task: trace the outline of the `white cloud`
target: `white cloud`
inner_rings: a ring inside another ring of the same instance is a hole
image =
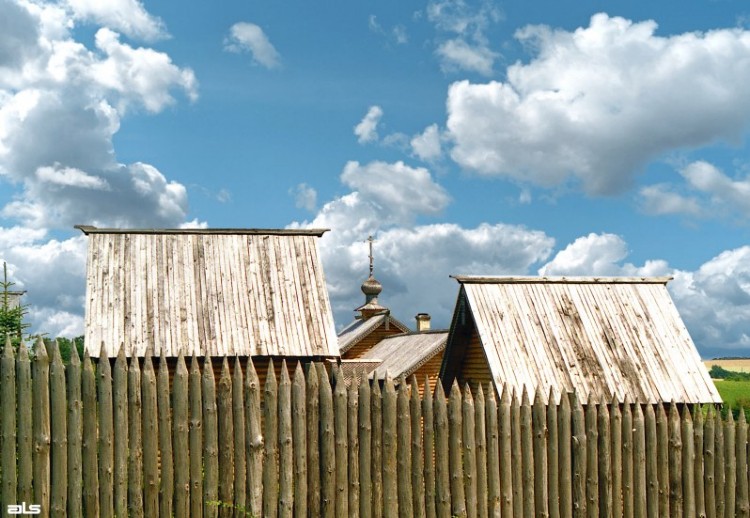
[[[478,73],[485,76],[491,76],[493,72],[493,64],[498,55],[485,46],[472,45],[460,38],[454,38],[441,43],[436,50],[436,54],[441,58],[441,67],[444,72],[469,71]]]
[[[639,194],[642,210],[647,213],[654,215],[683,214],[695,216],[701,216],[703,212],[698,201],[694,198],[684,196],[677,192],[668,184],[656,184],[641,188]]]
[[[269,69],[279,68],[281,65],[281,57],[264,32],[262,28],[255,24],[247,22],[238,22],[231,27],[229,36],[224,40],[225,49],[231,52],[241,53],[242,52],[250,52],[254,61],[255,62]]]
[[[439,158],[442,154],[440,134],[437,124],[432,124],[426,128],[421,134],[416,135],[412,138],[410,143],[413,153],[423,161],[431,161]]]
[[[678,186],[671,184],[658,184],[644,187],[639,191],[641,204],[645,212],[658,215],[669,214],[683,214],[693,216],[709,216],[718,217],[739,215],[740,220],[750,220],[750,177],[738,178],[731,178],[714,165],[704,161],[696,161],[682,168],[679,172],[685,180],[685,186]],[[687,196],[679,193],[680,189],[689,191],[691,195]]]
[[[349,187],[358,191],[389,214],[389,218],[398,222],[408,222],[417,214],[424,214],[437,215],[448,205],[450,198],[445,190],[435,182],[427,169],[410,167],[400,161],[393,163],[376,161],[363,165],[355,161],[351,161],[346,164],[341,176],[342,182]]]
[[[353,129],[354,133],[358,138],[358,143],[364,143],[376,141],[378,138],[377,127],[383,114],[382,108],[376,105],[370,107],[363,118]]]
[[[671,271],[666,262],[660,260],[648,261],[642,266],[638,267],[630,263],[620,264],[629,254],[626,242],[619,236],[612,234],[598,234],[592,233],[578,238],[556,254],[552,260],[539,269],[539,275],[550,276],[569,275],[592,276],[646,276],[665,275]]]
[[[454,143],[451,156],[459,165],[482,174],[504,176],[545,186],[558,185],[571,178],[579,181],[585,191],[595,194],[616,194],[629,187],[644,164],[670,150],[705,145],[720,139],[738,139],[750,120],[750,67],[737,65],[750,60],[750,33],[736,28],[663,37],[655,35],[656,24],[651,21],[637,23],[600,13],[592,17],[590,25],[571,32],[540,26],[527,27],[515,33],[518,39],[535,51],[536,57],[526,64],[518,62],[507,69],[507,81],[478,84],[462,81],[454,83],[449,89],[447,129]]]
[[[487,27],[492,23],[499,21],[502,17],[499,8],[490,1],[485,1],[478,7],[471,6],[463,0],[437,0],[429,3],[426,10],[428,20],[433,23],[438,31],[453,35],[448,38],[442,37],[438,38],[439,43],[435,51],[441,63],[441,69],[445,72],[471,71],[487,76],[492,75],[494,62],[500,55],[491,50],[485,34]]]
[[[175,102],[174,91],[182,92],[191,100],[197,97],[197,85],[192,70],[175,66],[167,54],[148,48],[136,48],[120,42],[119,35],[106,26],[96,31],[94,49],[74,40],[71,32],[77,19],[107,25],[136,38],[149,39],[165,36],[159,21],[145,12],[140,2],[121,0],[100,5],[82,1],[69,4],[0,0],[0,125],[0,176],[14,196],[2,209],[2,216],[17,224],[0,230],[0,258],[10,264],[14,280],[26,290],[34,330],[51,334],[81,334],[87,240],[81,235],[66,240],[51,231],[58,229],[71,230],[72,225],[174,227],[184,224],[206,225],[195,220],[186,223],[188,207],[185,186],[169,179],[152,165],[138,162],[124,165],[117,160],[113,142],[124,114],[137,108],[156,113]]]
[[[106,26],[134,38],[138,38],[147,41],[154,41],[168,36],[163,22],[146,11],[142,3],[136,0],[109,0],[105,1],[93,0],[67,0],[67,4],[71,7],[76,18]]]
[[[298,208],[302,208],[309,211],[314,211],[317,205],[317,193],[315,189],[305,183],[299,183],[294,189],[290,189],[290,194],[293,194],[295,198],[295,206]]]

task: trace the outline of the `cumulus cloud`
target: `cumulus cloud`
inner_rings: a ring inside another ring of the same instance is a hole
[[[398,222],[410,222],[415,215],[422,214],[437,215],[448,205],[450,198],[444,188],[434,182],[429,171],[424,168],[413,168],[400,161],[393,163],[376,161],[363,165],[355,161],[350,161],[345,166],[341,176],[342,183],[361,193],[388,213],[390,218]]]
[[[704,161],[697,161],[689,164],[678,171],[684,179],[684,185],[667,184],[667,183],[652,185],[641,188],[639,194],[642,207],[646,213],[657,215],[670,214],[680,214],[692,216],[711,216],[715,217],[732,216],[747,221],[750,217],[750,177],[731,178],[714,165]],[[688,191],[688,196],[679,191]]]
[[[623,192],[648,161],[674,149],[705,145],[720,139],[738,139],[750,120],[750,47],[750,33],[739,28],[689,33],[665,37],[655,35],[655,21],[637,22],[597,13],[588,26],[571,32],[532,25],[516,32],[516,38],[536,54],[529,63],[517,63],[507,68],[507,80],[476,84],[463,80],[450,86],[447,103],[449,136],[453,140],[452,159],[465,168],[486,175],[503,176],[544,186],[555,186],[573,178],[588,193],[603,195]]]
[[[281,65],[281,57],[264,32],[262,28],[255,24],[247,22],[237,22],[230,29],[230,34],[226,37],[224,42],[226,50],[237,53],[250,52],[254,62],[270,69],[279,68]]]
[[[455,72],[466,71],[473,72],[488,76],[493,73],[493,65],[499,54],[491,50],[485,34],[487,27],[492,23],[499,21],[502,17],[499,8],[490,1],[485,1],[479,6],[473,6],[463,0],[437,0],[429,3],[426,10],[428,20],[433,23],[440,34],[439,41],[435,52],[440,61],[441,69],[445,72]],[[449,37],[444,36],[449,33]]]
[[[376,141],[378,138],[377,127],[383,114],[382,108],[376,105],[369,108],[367,113],[359,123],[353,129],[354,133],[358,138],[358,143],[366,143]]]
[[[295,198],[295,206],[298,208],[302,208],[311,212],[314,211],[317,205],[317,191],[312,187],[305,183],[301,183],[289,191]]]
[[[395,316],[409,323],[413,315],[422,311],[431,312],[435,326],[448,326],[458,286],[447,276],[458,273],[496,274],[501,273],[526,273],[531,265],[547,258],[554,243],[553,239],[541,232],[514,225],[484,223],[472,228],[446,223],[413,225],[416,217],[433,215],[450,201],[442,187],[435,183],[426,169],[410,167],[400,162],[393,164],[378,162],[363,165],[349,161],[342,174],[342,182],[354,190],[324,204],[312,220],[292,223],[292,227],[332,228],[321,240],[321,252],[336,322],[340,328],[354,317],[353,309],[362,304],[363,296],[359,289],[368,272],[366,236],[375,235],[375,275],[385,288],[380,300],[394,312]]]
[[[82,322],[86,239],[80,235],[66,240],[60,230],[70,233],[72,225],[175,227],[186,223],[188,208],[186,187],[169,179],[153,165],[139,162],[124,164],[119,162],[112,142],[124,116],[135,109],[155,113],[175,102],[176,92],[193,101],[197,95],[197,83],[192,70],[175,65],[166,53],[122,43],[117,30],[133,38],[149,40],[165,36],[161,23],[134,0],[119,0],[102,5],[84,1],[65,3],[40,3],[0,0],[0,29],[7,24],[10,30],[0,30],[0,176],[15,194],[2,208],[1,215],[12,223],[0,231],[0,258],[12,266],[13,280],[27,290],[34,330],[51,334],[81,334]],[[106,25],[96,31],[92,49],[73,38],[71,31],[77,21]]]
[[[426,128],[422,133],[414,136],[410,142],[412,152],[423,161],[431,161],[440,157],[442,153],[440,134],[437,124],[432,124]]]
[[[136,0],[110,0],[103,2],[96,0],[66,0],[77,19],[94,22],[100,25],[104,25],[129,36],[147,41],[154,41],[168,36],[163,22],[146,11],[142,3]]]

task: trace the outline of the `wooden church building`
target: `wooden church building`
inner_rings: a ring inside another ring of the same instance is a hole
[[[524,389],[532,399],[538,386],[546,399],[552,386],[557,395],[575,390],[583,402],[591,395],[594,401],[611,400],[650,403],[674,401],[687,404],[722,402],[666,288],[669,277],[641,278],[567,277],[499,277],[455,276],[459,284],[459,292],[440,373],[445,390],[449,389],[454,380],[472,386],[492,384],[499,395],[506,384],[520,395]]]
[[[224,229],[117,229],[79,226],[88,237],[85,315],[85,348],[92,357],[99,357],[102,346],[110,358],[115,357],[122,346],[127,357],[142,357],[151,346],[155,355],[174,359],[181,353],[188,357],[252,357],[259,375],[264,376],[269,360],[274,359],[278,369],[282,359],[293,365],[297,361],[321,360],[339,357],[338,344],[323,270],[319,259],[318,240],[326,230]]]

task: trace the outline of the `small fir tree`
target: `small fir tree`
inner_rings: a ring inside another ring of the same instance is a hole
[[[7,273],[7,265],[4,261],[3,268],[3,280],[0,284],[0,341],[0,345],[5,343],[7,337],[10,337],[12,343],[15,349],[22,341],[24,332],[30,327],[29,323],[24,322],[24,318],[28,312],[28,305],[20,304],[16,305],[12,303],[11,296],[14,291],[10,289],[16,284],[8,280]]]

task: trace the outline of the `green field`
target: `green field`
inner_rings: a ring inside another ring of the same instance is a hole
[[[723,400],[725,405],[729,405],[733,408],[737,408],[741,406],[746,408],[750,408],[750,381],[737,381],[713,380]]]

